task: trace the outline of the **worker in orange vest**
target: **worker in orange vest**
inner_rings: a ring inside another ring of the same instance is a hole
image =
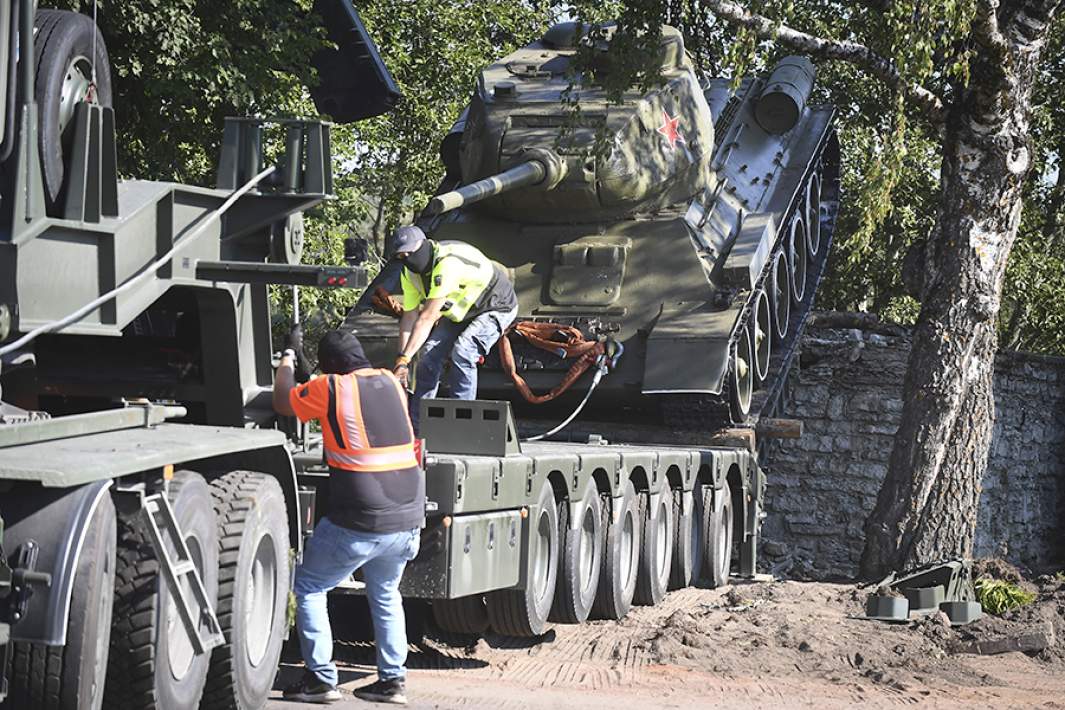
[[[408,414],[406,393],[392,372],[371,367],[355,334],[334,329],[319,342],[318,357],[322,375],[297,386],[294,374],[297,347],[284,352],[275,380],[272,403],[279,414],[321,422],[326,461],[330,471],[328,509],[307,542],[295,579],[298,635],[306,667],[303,680],[285,689],[284,698],[306,702],[328,703],[340,700],[337,669],[332,659],[333,646],[326,599],[328,592],[362,568],[375,631],[378,680],[353,692],[357,697],[372,701],[405,704],[407,640],[399,583],[406,564],[418,553],[420,530],[424,525],[424,475],[416,459],[414,434]]]

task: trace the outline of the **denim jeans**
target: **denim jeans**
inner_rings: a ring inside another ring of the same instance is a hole
[[[451,367],[448,381],[451,397],[458,399],[475,399],[477,392],[477,368],[480,358],[487,354],[516,317],[517,307],[508,312],[490,311],[480,314],[468,323],[458,323],[442,318],[434,327],[420,352],[416,373],[414,395],[410,401],[410,414],[414,429],[418,431],[419,402],[423,398],[436,396],[445,362],[450,355]]]
[[[383,534],[351,530],[334,524],[322,517],[305,547],[302,562],[296,570],[294,589],[297,602],[297,624],[301,650],[306,666],[321,681],[336,687],[339,674],[333,660],[333,640],[327,610],[327,593],[362,567],[374,629],[378,674],[381,679],[405,678],[406,673],[407,643],[404,612],[398,587],[406,564],[418,553],[420,531],[415,529]]]

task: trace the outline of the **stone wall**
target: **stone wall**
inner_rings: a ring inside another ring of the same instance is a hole
[[[782,575],[834,578],[855,576],[863,544],[862,528],[882,482],[902,410],[902,385],[910,343],[908,333],[886,329],[876,332],[809,327],[806,332],[800,362],[791,375],[791,399],[784,415],[801,419],[805,428],[801,439],[773,442],[763,460],[769,479],[763,549],[767,567]],[[1065,563],[1065,359],[1008,353],[998,356],[995,387],[996,419],[992,449],[983,485],[976,540],[976,556],[998,555],[1033,569],[1061,568]]]

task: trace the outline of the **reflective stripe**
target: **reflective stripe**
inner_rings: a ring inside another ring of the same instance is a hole
[[[366,449],[356,452],[327,451],[326,455],[327,463],[336,468],[357,471],[367,471],[401,469],[417,466],[413,443],[392,447],[385,447],[377,449]]]
[[[396,389],[398,406],[403,406],[406,396],[395,377],[385,370],[368,368],[344,375],[329,375],[329,398],[328,427],[333,430],[333,436],[324,438],[327,464],[335,468],[356,472],[367,472],[403,469],[418,466],[414,448],[413,431],[407,418],[406,435],[407,443],[383,447],[367,447],[370,440],[363,417],[358,378],[384,376],[392,381]]]

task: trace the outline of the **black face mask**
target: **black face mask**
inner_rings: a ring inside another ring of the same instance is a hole
[[[402,261],[411,271],[424,274],[431,270],[433,252],[430,240],[425,240],[418,249],[412,252]]]

